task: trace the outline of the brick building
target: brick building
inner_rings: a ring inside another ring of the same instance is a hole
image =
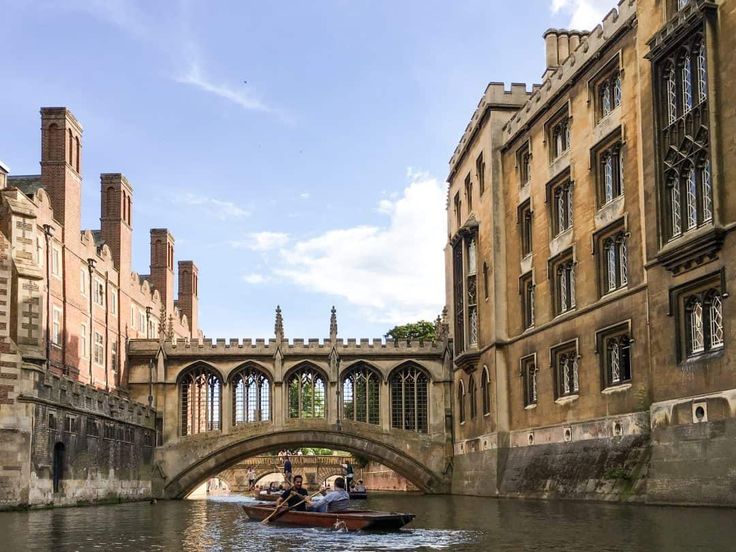
[[[100,176],[100,230],[80,229],[82,170],[82,126],[67,108],[42,108],[41,175],[8,176],[5,168],[0,183],[0,248],[11,253],[13,281],[7,322],[0,328],[0,333],[13,340],[25,362],[43,364],[48,361],[51,371],[99,387],[113,389],[125,383],[127,339],[158,336],[160,332],[183,337],[198,337],[197,266],[191,261],[178,261],[178,298],[174,289],[174,237],[165,229],[151,229],[150,234],[150,275],[141,275],[131,270],[133,189],[121,173],[107,173]]]
[[[732,358],[734,306],[726,293],[733,277],[733,227],[736,206],[728,187],[733,156],[734,111],[731,99],[735,14],[733,1],[672,0],[622,0],[592,32],[549,29],[544,36],[547,66],[541,83],[527,92],[525,85],[489,85],[450,162],[448,207],[447,294],[454,348],[456,492],[475,492],[478,471],[495,471],[497,494],[600,496],[617,492],[605,476],[616,465],[633,487],[645,485],[647,500],[674,502],[735,502],[733,490],[714,490],[736,448],[722,431],[736,424],[736,380]]]

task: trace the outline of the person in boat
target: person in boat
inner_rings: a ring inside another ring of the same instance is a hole
[[[354,473],[352,465],[349,461],[347,463],[342,465],[345,472],[345,477],[347,485],[347,490],[352,490],[353,486],[353,481]]]
[[[306,511],[306,502],[304,502],[304,498],[308,495],[307,490],[302,487],[303,477],[297,474],[293,476],[293,485],[291,488],[284,491],[277,501],[277,507],[285,503],[288,505],[290,510],[299,511]]]
[[[340,512],[348,509],[350,498],[346,488],[345,478],[341,477],[336,477],[334,484],[334,490],[328,493],[324,496],[308,502],[310,511],[319,512]]]
[[[290,486],[292,483],[292,465],[289,454],[284,457],[285,458],[283,467],[284,479],[286,483]]]
[[[357,481],[357,483],[353,489],[354,492],[364,493],[366,492],[366,488],[364,484],[362,479]]]
[[[249,488],[252,491],[255,487],[256,477],[256,473],[253,467],[250,467],[247,472],[247,476]]]

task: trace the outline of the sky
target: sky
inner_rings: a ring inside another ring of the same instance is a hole
[[[276,304],[282,307],[287,338],[328,336],[331,305],[337,308],[340,337],[380,337],[395,325],[438,316],[444,303],[444,246],[447,240],[445,207],[448,161],[489,81],[537,83],[544,70],[543,32],[550,27],[590,29],[616,4],[615,0],[321,0],[302,1],[148,0],[0,0],[4,24],[0,60],[0,159],[16,174],[38,174],[40,153],[39,109],[43,106],[68,106],[83,125],[83,228],[99,228],[99,173],[123,172],[133,187],[134,271],[149,273],[149,228],[166,227],[174,234],[176,259],[193,259],[199,267],[200,324],[207,337],[272,337]]]

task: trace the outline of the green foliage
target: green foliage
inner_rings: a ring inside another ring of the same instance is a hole
[[[385,337],[397,340],[404,340],[409,341],[413,340],[432,341],[436,339],[436,332],[435,325],[431,322],[422,320],[414,323],[409,323],[402,325],[396,326],[386,333]]]
[[[360,468],[364,468],[369,462],[368,458],[361,455],[355,454],[353,454],[354,462],[355,460],[355,465]]]
[[[631,474],[624,467],[619,466],[615,467],[606,469],[603,475],[603,478],[609,480],[631,480]]]

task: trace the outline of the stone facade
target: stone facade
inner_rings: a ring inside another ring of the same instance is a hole
[[[447,295],[454,348],[453,410],[455,427],[454,492],[511,496],[560,496],[684,503],[735,504],[731,426],[736,412],[734,371],[729,352],[734,345],[734,307],[727,298],[733,270],[730,231],[736,207],[728,189],[730,160],[736,151],[724,138],[735,125],[726,75],[734,74],[729,31],[736,21],[730,2],[624,0],[590,33],[551,29],[545,33],[547,66],[542,83],[524,97],[525,87],[516,84],[502,96],[502,85],[488,86],[509,102],[492,101],[487,90],[450,163],[448,202]],[[492,482],[477,483],[482,473],[495,475]]]
[[[118,404],[116,395],[126,394],[128,339],[163,334],[185,338],[201,336],[197,323],[197,267],[190,261],[179,262],[179,298],[174,300],[174,238],[164,229],[151,230],[151,276],[141,276],[131,271],[132,222],[132,186],[121,173],[101,174],[101,229],[81,231],[82,126],[67,108],[42,108],[41,113],[41,175],[11,176],[6,166],[0,163],[0,430],[3,434],[0,464],[0,503],[4,506],[59,504],[150,494],[150,482],[134,489],[141,465],[150,464],[150,452],[141,456],[139,446],[132,450],[131,435],[137,445],[142,438],[140,430],[124,430],[122,440],[115,429],[107,436],[84,433],[89,417],[84,405],[64,402],[56,392],[45,393],[62,385],[62,394],[79,395],[81,386],[105,405]],[[127,416],[116,407],[105,413],[93,411],[119,428]],[[64,472],[55,474],[64,481],[51,493],[55,449]],[[46,431],[51,408],[60,426]],[[134,423],[153,428],[155,418],[149,411],[146,419]],[[75,431],[61,426],[67,418],[73,419]]]

